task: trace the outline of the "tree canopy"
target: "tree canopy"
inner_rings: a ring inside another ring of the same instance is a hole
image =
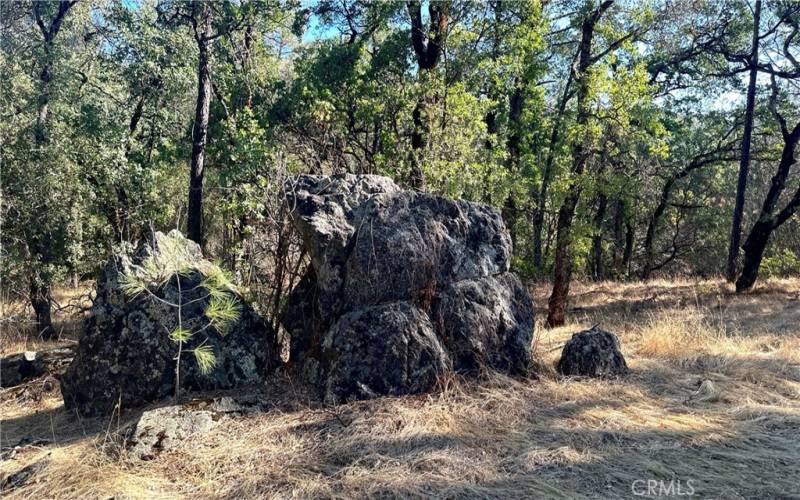
[[[403,2],[258,0],[175,1],[167,0],[16,0],[0,2],[1,41],[0,138],[2,197],[2,279],[6,291],[30,300],[42,335],[54,335],[49,319],[53,285],[92,277],[112,252],[155,231],[179,227],[235,273],[236,279],[265,297],[263,305],[275,314],[304,261],[278,192],[287,176],[298,172],[384,174],[406,187],[492,204],[501,210],[513,237],[515,270],[530,280],[553,280],[549,324],[562,323],[571,279],[640,279],[659,274],[728,275],[742,292],[752,288],[758,275],[800,273],[800,177],[794,158],[800,134],[800,4],[791,0],[518,0],[512,1],[432,0]]]

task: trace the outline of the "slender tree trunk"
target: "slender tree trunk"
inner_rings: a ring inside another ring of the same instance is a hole
[[[664,185],[659,202],[650,217],[643,245],[644,249],[644,263],[642,268],[641,279],[645,280],[649,279],[654,265],[654,247],[656,230],[667,207],[669,199],[675,179],[670,177]]]
[[[543,268],[543,235],[546,204],[550,184],[552,179],[556,150],[567,105],[570,98],[573,75],[571,71],[559,102],[550,137],[547,155],[542,173],[542,179],[536,201],[532,222],[533,228],[533,264],[538,270]]]
[[[577,137],[573,145],[572,181],[568,189],[567,195],[559,211],[557,229],[554,271],[553,272],[553,289],[549,300],[547,324],[551,327],[564,325],[572,270],[571,252],[573,219],[582,190],[579,180],[586,168],[588,156],[584,137]],[[588,72],[593,62],[591,52],[595,25],[605,11],[613,4],[613,0],[606,0],[595,9],[583,22],[577,70],[574,72],[577,85],[577,124],[580,130],[585,130],[590,118]]]
[[[620,278],[623,274],[622,269],[622,256],[625,244],[625,205],[623,199],[617,199],[614,204],[614,219],[613,223],[614,227],[614,248],[612,256],[612,272],[616,278]]]
[[[37,335],[43,339],[47,340],[56,338],[56,332],[52,322],[51,308],[52,300],[51,283],[50,276],[45,272],[35,272],[30,281],[30,299],[35,317],[37,331]]]
[[[746,110],[743,136],[741,146],[741,154],[737,185],[737,190],[733,215],[729,249],[727,262],[726,277],[729,282],[736,280],[740,241],[741,237],[745,199],[750,161],[751,140],[753,127],[756,84],[758,73],[758,58],[761,0],[756,0],[755,4],[751,54],[749,62],[750,66],[749,82],[747,94]]]
[[[784,189],[791,168],[795,163],[795,153],[797,145],[800,140],[800,122],[790,132],[786,129],[784,120],[779,116],[781,121],[784,144],[780,163],[778,169],[771,182],[770,188],[763,203],[760,215],[750,232],[743,246],[745,253],[742,271],[736,283],[736,292],[742,292],[751,289],[756,281],[763,255],[772,232],[794,215],[800,206],[800,188],[795,192],[793,197],[779,213],[775,214],[776,208]]]
[[[417,101],[412,114],[413,129],[411,135],[411,148],[412,148],[410,161],[411,171],[409,182],[411,188],[418,190],[424,189],[424,173],[421,163],[420,156],[424,149],[427,128],[422,118],[423,110],[425,105],[424,101],[424,97],[421,96]]]
[[[44,9],[49,5],[44,2],[33,1],[33,16],[42,36],[44,57],[39,78],[40,87],[37,102],[37,116],[34,128],[34,138],[36,146],[35,155],[41,158],[50,139],[48,127],[49,107],[51,97],[54,41],[68,12],[78,0],[60,0],[57,5],[57,10],[51,18],[45,18],[46,13]],[[42,239],[32,245],[34,255],[28,255],[32,262],[29,288],[29,297],[35,316],[38,333],[44,339],[50,339],[57,336],[52,324],[51,306],[52,302],[52,279],[46,267],[52,262],[51,245],[51,231],[43,230]]]
[[[40,92],[37,103],[37,118],[35,126],[35,139],[38,145],[45,145],[48,141],[47,127],[46,125],[49,113],[51,70],[52,61],[51,58],[51,43],[46,42],[44,46],[45,58],[44,65],[40,74]]]
[[[408,0],[407,7],[411,22],[411,41],[417,60],[420,76],[424,72],[429,75],[437,66],[443,52],[446,33],[449,20],[449,3],[444,2],[428,3],[429,15],[429,28],[422,25],[421,2],[417,0]],[[411,153],[410,160],[411,172],[409,183],[412,188],[420,190],[424,188],[424,172],[420,161],[420,157],[427,143],[428,129],[425,114],[426,101],[424,93],[418,97],[412,116],[413,127],[411,135]]]
[[[603,249],[602,245],[603,235],[603,224],[607,210],[607,196],[602,191],[598,196],[598,206],[594,221],[594,232],[592,240],[591,274],[594,281],[602,281],[605,277],[605,272],[603,260]]]
[[[203,244],[203,193],[204,159],[207,139],[211,93],[211,79],[209,63],[209,53],[211,26],[211,16],[208,6],[203,6],[202,18],[196,32],[196,39],[198,47],[198,65],[197,69],[198,89],[192,138],[192,146],[187,219],[188,237],[199,244]]]
[[[56,332],[53,326],[51,313],[52,291],[51,275],[45,270],[50,263],[50,232],[46,230],[42,236],[44,240],[37,243],[34,247],[37,258],[32,266],[30,279],[29,298],[34,313],[37,335],[46,340],[56,338]],[[36,156],[42,156],[45,148],[49,141],[47,125],[50,97],[51,40],[45,38],[45,59],[44,66],[40,74],[40,93],[37,104],[38,105],[37,118],[34,131],[34,137],[37,148]]]
[[[635,239],[635,227],[632,221],[628,220],[626,224],[625,245],[623,255],[622,265],[625,275],[630,276],[630,271]]]
[[[517,173],[520,167],[521,155],[521,151],[520,147],[522,126],[521,121],[522,112],[524,105],[524,92],[518,83],[511,96],[509,104],[509,123],[510,131],[507,142],[508,158],[507,169],[513,175]],[[509,193],[503,208],[503,216],[509,229],[513,248],[517,249],[517,239],[516,224],[519,212],[518,206],[513,193]]]

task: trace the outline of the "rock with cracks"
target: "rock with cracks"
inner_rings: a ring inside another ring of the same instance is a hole
[[[236,399],[229,397],[222,397],[212,399],[196,400],[183,404],[157,408],[143,412],[139,419],[124,430],[127,447],[131,455],[142,460],[154,459],[161,453],[180,448],[187,440],[196,438],[212,430],[229,417],[249,413],[260,408],[257,401]]]
[[[285,188],[294,223],[311,258],[311,267],[290,296],[282,322],[290,337],[290,363],[296,364],[324,395],[327,402],[338,402],[384,394],[405,394],[430,390],[439,376],[449,371],[474,372],[483,367],[524,375],[529,365],[534,313],[529,293],[508,269],[512,252],[510,236],[497,209],[488,206],[424,193],[404,191],[387,177],[345,174],[327,177],[304,175],[289,181]]]
[[[243,299],[231,285],[211,286],[209,280],[220,281],[218,268],[203,258],[200,246],[174,231],[167,235],[156,233],[153,242],[142,246],[138,252],[113,259],[105,267],[97,283],[97,295],[88,317],[73,361],[61,379],[61,389],[66,408],[75,408],[85,416],[108,415],[119,405],[123,410],[159,400],[175,393],[178,344],[170,335],[178,326],[178,310],[172,305],[180,304],[180,326],[194,334],[181,345],[180,383],[181,389],[196,390],[226,389],[262,380],[264,374],[277,364],[278,352],[276,334]],[[128,276],[135,275],[151,280],[154,272],[164,268],[180,270],[163,281],[147,282],[147,289],[131,294],[126,288]],[[214,296],[233,303],[238,312],[227,324],[211,320],[210,309]],[[215,364],[205,374],[193,352],[199,345],[213,353]]]
[[[565,375],[585,376],[602,378],[618,376],[628,373],[628,368],[620,349],[619,339],[612,333],[593,327],[592,329],[576,333],[572,337],[563,348],[562,355],[557,367],[559,372]]]

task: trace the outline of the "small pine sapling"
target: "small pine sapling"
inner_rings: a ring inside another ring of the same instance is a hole
[[[185,344],[197,335],[212,327],[224,338],[241,315],[241,302],[232,293],[233,289],[228,275],[215,263],[196,271],[201,273],[203,277],[199,284],[189,290],[181,290],[181,278],[191,275],[195,270],[192,259],[186,250],[185,239],[181,236],[172,236],[159,243],[159,250],[146,258],[138,265],[131,265],[129,270],[121,276],[120,287],[128,298],[145,295],[175,310],[177,326],[170,331],[167,325],[162,325],[169,333],[169,339],[178,346],[175,358],[175,398],[179,397],[181,385],[180,374],[180,366]],[[201,374],[208,375],[217,366],[217,357],[207,337],[191,350]],[[184,308],[190,304],[199,301],[207,302],[204,311],[205,322],[202,326],[193,328],[187,327],[184,322]],[[174,278],[177,289],[177,299],[174,303],[158,293],[162,288]],[[193,291],[200,287],[204,293],[190,301],[184,303],[184,292]]]

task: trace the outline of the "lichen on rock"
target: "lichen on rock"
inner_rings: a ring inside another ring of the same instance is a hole
[[[299,365],[330,403],[385,394],[419,393],[431,388],[440,374],[450,371],[473,372],[485,367],[519,375],[528,370],[533,331],[533,304],[527,291],[509,270],[512,242],[498,210],[483,204],[449,199],[436,195],[402,190],[387,177],[345,174],[326,177],[303,175],[288,182],[285,189],[294,222],[312,259],[310,269],[290,296],[282,322],[290,337],[290,363]]]
[[[155,233],[152,243],[145,244],[135,253],[116,256],[105,266],[97,283],[97,292],[73,361],[60,382],[66,408],[75,408],[83,415],[109,414],[118,404],[124,409],[138,406],[170,396],[175,393],[177,345],[174,336],[181,329],[192,334],[181,343],[180,386],[194,390],[225,389],[262,380],[263,376],[277,364],[277,342],[275,333],[245,301],[232,285],[209,287],[209,280],[220,280],[219,269],[203,257],[199,246],[173,230],[170,234]],[[238,309],[235,319],[227,322],[214,321],[209,309],[221,302],[235,303]],[[190,355],[198,349],[213,356],[213,366],[204,366],[202,357]]]
[[[628,373],[628,368],[620,349],[619,339],[612,333],[600,329],[595,326],[591,329],[575,333],[565,345],[560,359],[557,366],[558,371],[565,375],[587,376],[591,377],[604,378],[619,376]]]

